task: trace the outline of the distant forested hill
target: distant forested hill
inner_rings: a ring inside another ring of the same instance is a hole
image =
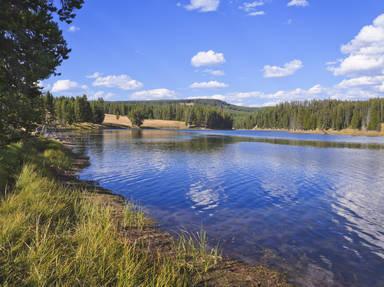
[[[139,101],[109,101],[111,102],[106,101],[106,104],[129,105],[129,106],[136,105],[144,105],[148,106],[161,105],[177,104],[186,105],[203,105],[211,107],[215,107],[224,108],[227,110],[245,112],[250,112],[258,110],[259,108],[232,105],[221,100],[213,99],[182,99],[180,100],[161,100]]]
[[[273,107],[254,108],[237,106],[218,100],[200,99],[184,100],[148,101],[105,101],[101,100],[87,102],[86,97],[68,98],[63,97],[57,98],[49,97],[50,114],[55,116],[56,120],[62,124],[88,120],[101,123],[104,113],[119,115],[129,115],[138,114],[144,119],[154,119],[183,121],[191,127],[202,127],[214,129],[250,129],[255,128],[276,129],[311,130],[319,129],[324,130],[340,130],[349,128],[363,130],[375,130],[379,131],[384,120],[384,99],[372,99],[365,101],[346,101],[330,100],[283,103]]]
[[[310,130],[320,129],[325,130],[331,129],[340,130],[349,128],[363,130],[375,130],[379,131],[384,120],[384,99],[371,99],[367,101],[347,101],[329,100],[285,103],[272,107],[261,108],[254,112],[236,117],[235,124],[235,128],[244,128],[248,129],[252,128],[283,129]]]
[[[211,128],[224,127],[219,123],[225,119],[226,123],[224,126],[228,128],[231,121],[234,128],[243,129],[250,129],[255,128],[308,130],[321,129],[326,130],[330,129],[339,130],[350,128],[356,129],[381,130],[381,125],[384,121],[384,99],[371,99],[367,101],[346,101],[330,100],[283,103],[273,107],[254,108],[237,106],[218,100],[198,99],[196,100],[156,101],[138,102],[105,102],[105,111],[109,113],[126,115],[133,109],[138,109],[142,110],[147,118],[184,121],[190,125],[210,127]],[[212,113],[215,118],[214,125],[211,125],[209,120]]]

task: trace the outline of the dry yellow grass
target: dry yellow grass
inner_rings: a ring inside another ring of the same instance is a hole
[[[187,128],[186,124],[185,123],[181,121],[163,120],[144,120],[142,127],[147,128],[164,128],[179,129],[183,129]]]
[[[105,117],[103,123],[105,125],[115,125],[119,126],[132,127],[132,123],[131,122],[127,116],[121,116],[117,119],[116,115],[110,114],[105,114]]]
[[[181,121],[163,120],[158,120],[146,119],[148,120],[144,120],[144,122],[142,126],[144,128],[159,128],[179,129],[183,129],[187,128],[186,124],[185,123]],[[127,116],[121,116],[117,120],[116,115],[109,114],[105,114],[105,118],[103,124],[106,125],[118,126],[127,127],[132,127],[132,124],[130,120]]]

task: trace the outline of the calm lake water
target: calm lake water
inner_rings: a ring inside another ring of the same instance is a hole
[[[91,165],[80,173],[81,179],[97,181],[100,185],[139,203],[165,229],[172,231],[183,229],[193,232],[205,228],[213,244],[218,242],[226,254],[252,263],[261,262],[288,273],[292,281],[300,286],[384,286],[384,138],[288,134],[280,132],[239,131],[212,131],[106,130],[101,132],[72,135],[90,157]]]

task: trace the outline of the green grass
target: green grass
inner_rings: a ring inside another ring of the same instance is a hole
[[[50,140],[43,138],[30,138],[19,142],[10,144],[0,149],[0,195],[5,192],[10,190],[25,163],[32,163],[41,168],[41,171],[48,173],[53,169],[66,169],[70,167],[71,163],[69,152],[63,149],[62,144],[56,141]]]
[[[141,207],[132,203],[128,203],[124,206],[123,215],[123,226],[126,228],[136,228],[140,230],[144,230],[142,229],[149,223],[147,218],[146,217],[144,212]]]
[[[92,194],[85,190],[67,188],[53,178],[46,170],[50,168],[66,168],[70,162],[68,154],[62,150],[58,143],[43,140],[41,144],[33,143],[19,143],[9,147],[2,155],[8,160],[7,165],[17,161],[24,165],[15,179],[13,190],[0,201],[0,286],[7,286],[145,286],[192,286],[198,284],[207,272],[216,265],[220,257],[216,248],[210,250],[207,246],[206,234],[202,232],[194,236],[184,234],[173,240],[167,250],[151,250],[146,239],[129,240],[122,235],[121,228],[142,232],[150,223],[142,210],[134,204],[125,205],[121,220],[115,216],[116,210],[102,202],[93,199]],[[2,160],[1,166],[11,178],[11,172],[17,172],[18,167],[7,167]],[[26,152],[29,147],[32,152]]]

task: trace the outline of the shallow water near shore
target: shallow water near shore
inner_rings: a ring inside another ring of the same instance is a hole
[[[384,138],[293,134],[281,132],[241,131],[177,131],[155,130],[104,130],[84,133],[66,133],[90,158],[91,165],[80,172],[80,179],[97,181],[101,186],[140,204],[157,220],[162,228],[172,231],[180,230],[197,231],[204,227],[213,243],[219,242],[224,253],[252,263],[261,262],[286,272],[291,280],[299,286],[384,286],[384,183]]]

